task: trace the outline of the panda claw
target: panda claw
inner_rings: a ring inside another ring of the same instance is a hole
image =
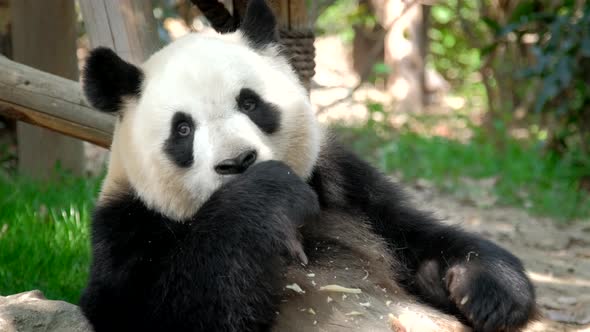
[[[305,253],[302,251],[299,256],[298,258],[300,259],[300,263],[304,266],[308,265],[308,259]]]
[[[292,257],[298,259],[300,263],[304,266],[306,266],[307,265],[309,261],[307,255],[306,255],[302,245],[300,241],[295,240],[291,240],[293,241],[290,241],[289,249],[291,253]]]

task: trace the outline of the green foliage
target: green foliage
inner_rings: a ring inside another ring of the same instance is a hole
[[[325,9],[318,18],[316,24],[316,32],[318,35],[329,34],[338,34],[344,41],[348,42],[352,41],[354,34],[352,26],[361,24],[367,27],[371,28],[377,24],[377,21],[374,15],[364,6],[359,6],[357,0],[336,0],[333,4]]]
[[[498,181],[492,189],[500,204],[520,206],[535,214],[550,216],[563,221],[590,217],[590,194],[578,190],[580,178],[589,172],[579,164],[579,155],[573,154],[560,158],[554,155],[543,155],[539,145],[509,139],[501,149],[480,131],[473,139],[466,143],[439,137],[427,137],[404,130],[394,135],[390,129],[370,122],[365,126],[353,128],[338,127],[338,131],[357,152],[371,160],[385,172],[401,172],[405,180],[428,179],[444,190],[455,193],[465,189],[464,179],[484,179],[497,177]]]
[[[470,105],[476,100],[482,100],[485,95],[485,90],[478,72],[482,65],[482,51],[479,46],[491,37],[485,22],[479,18],[478,9],[480,5],[478,0],[468,0],[464,1],[450,0],[437,2],[431,7],[430,16],[430,26],[427,34],[429,43],[429,51],[427,55],[427,65],[431,66],[447,80],[451,83],[456,93],[465,96]]]
[[[534,61],[513,76],[537,96],[532,109],[538,113],[544,113],[545,127],[550,131],[551,140],[562,142],[562,148],[573,150],[580,148],[590,156],[590,111],[587,107],[590,103],[590,90],[588,86],[590,74],[590,4],[571,1],[560,2],[555,6],[544,6],[540,1],[530,0],[522,2],[513,10],[509,20],[503,27],[494,29],[498,39],[488,47],[492,49],[514,42],[524,49],[529,49]],[[526,38],[535,40],[532,44],[526,42]],[[516,38],[506,38],[512,35]]]
[[[0,181],[0,294],[5,295],[35,289],[41,289],[49,299],[62,299],[76,304],[86,281],[90,259],[89,236],[89,226],[90,212],[99,187],[100,179],[75,178],[65,175],[49,183],[42,184],[21,178]]]
[[[481,55],[472,38],[479,42],[484,41],[489,37],[485,23],[477,19],[477,0],[472,0],[459,3],[455,0],[450,0],[436,3],[431,10],[431,26],[428,32],[430,53],[429,60],[440,73],[453,83],[460,84],[468,79],[471,74],[478,71],[481,65]],[[460,12],[464,17],[459,19]],[[467,31],[465,24],[470,25]]]

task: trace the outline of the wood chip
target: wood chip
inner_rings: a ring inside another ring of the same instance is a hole
[[[304,294],[305,292],[297,283],[293,283],[293,284],[285,286],[285,288],[295,291],[295,292],[300,294]]]
[[[341,293],[360,294],[361,294],[362,290],[358,288],[349,288],[338,285],[326,285],[328,286],[323,286],[318,289],[321,291],[337,292]]]

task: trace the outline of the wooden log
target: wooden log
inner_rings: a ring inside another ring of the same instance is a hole
[[[115,120],[114,116],[96,111],[87,104],[80,88],[79,83],[14,62],[4,57],[0,57],[0,114],[15,119],[49,129],[105,147],[110,147]]]

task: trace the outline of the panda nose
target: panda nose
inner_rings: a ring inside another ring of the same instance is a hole
[[[237,157],[224,160],[217,164],[214,169],[218,174],[223,175],[239,174],[244,172],[247,169],[255,162],[257,158],[257,154],[255,150],[249,150],[239,154]]]

